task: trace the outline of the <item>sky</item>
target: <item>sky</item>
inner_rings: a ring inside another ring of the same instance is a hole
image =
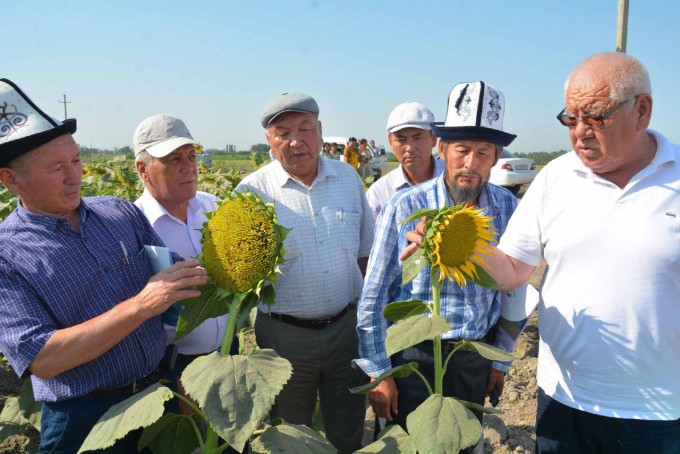
[[[504,92],[506,103],[505,130],[518,136],[509,149],[519,153],[570,149],[567,130],[554,118],[564,106],[563,82],[576,64],[593,53],[615,50],[618,0],[565,1],[488,1],[250,0],[246,1],[102,0],[25,0],[3,3],[0,15],[3,31],[0,75],[17,83],[44,111],[63,120],[63,93],[67,96],[68,117],[79,120],[75,140],[82,145],[109,149],[131,145],[134,127],[147,116],[164,113],[183,118],[196,140],[205,147],[223,149],[231,143],[240,151],[265,140],[259,114],[268,101],[285,92],[306,92],[318,101],[324,136],[357,136],[387,145],[386,120],[391,110],[402,101],[420,101],[430,108],[438,121],[444,121],[449,92],[456,83],[482,80]],[[627,52],[640,59],[650,72],[654,103],[651,126],[675,142],[680,142],[678,73],[680,69],[680,2],[657,0],[630,0]]]

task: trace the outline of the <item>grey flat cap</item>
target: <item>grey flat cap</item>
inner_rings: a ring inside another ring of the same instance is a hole
[[[284,93],[267,104],[261,113],[261,123],[264,128],[267,128],[268,124],[279,115],[285,112],[296,112],[311,113],[318,118],[319,108],[315,100],[309,95],[297,93]]]

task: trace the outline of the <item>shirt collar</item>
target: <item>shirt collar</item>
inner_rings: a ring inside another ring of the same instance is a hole
[[[62,226],[67,226],[71,228],[69,221],[64,218],[46,215],[32,212],[25,208],[19,199],[17,206],[17,216],[24,221],[33,224],[40,225],[48,229],[56,231]],[[85,199],[81,198],[81,202],[78,209],[81,220],[81,224],[85,222],[87,214],[90,210]]]
[[[155,225],[156,221],[162,217],[166,216],[175,221],[184,225],[185,223],[167,211],[168,210],[145,189],[143,193],[140,197],[141,204],[144,206],[144,213],[152,226]],[[188,212],[198,209],[200,210],[200,201],[197,200],[197,197],[193,197],[188,203]],[[189,220],[187,216],[187,222]]]
[[[321,158],[317,159],[317,175],[310,188],[317,184],[319,182],[330,176],[336,176],[337,172],[333,165],[330,164],[330,160]],[[278,185],[282,187],[286,185],[289,181],[299,185],[304,185],[303,183],[297,180],[284,169],[281,163],[277,160],[272,163],[273,167],[273,174]]]
[[[409,180],[402,165],[400,164],[394,173],[394,187],[400,190],[413,185]],[[431,160],[433,167],[433,174],[432,178],[440,176],[443,172],[444,166],[442,161],[434,158],[434,156],[431,156]]]

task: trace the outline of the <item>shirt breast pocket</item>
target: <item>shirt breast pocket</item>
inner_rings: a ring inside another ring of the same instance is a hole
[[[127,257],[127,258],[122,265],[122,275],[123,281],[127,289],[128,297],[138,294],[146,285],[152,274],[150,262],[143,248],[137,255]]]
[[[353,250],[357,254],[359,248],[361,228],[361,214],[353,212],[345,212],[340,216],[339,223],[340,233],[342,240],[341,244],[344,249]]]

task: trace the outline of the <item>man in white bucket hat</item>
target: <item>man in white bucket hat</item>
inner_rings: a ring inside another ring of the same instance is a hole
[[[206,282],[206,272],[193,259],[179,263],[154,276],[143,245],[163,245],[140,211],[132,204],[113,197],[80,198],[82,164],[78,147],[72,137],[76,129],[76,120],[61,122],[45,114],[11,81],[0,78],[0,181],[20,199],[19,206],[0,225],[0,348],[17,374],[22,377],[31,377],[35,399],[43,402],[40,452],[75,453],[99,418],[112,406],[158,380],[159,365],[164,357],[165,337],[159,315],[175,302],[200,295],[192,287]],[[130,434],[106,452],[136,452],[138,434]]]
[[[418,370],[432,382],[434,371],[433,348],[431,340],[421,343],[388,357],[385,348],[386,329],[390,323],[383,317],[383,310],[388,303],[416,298],[431,303],[432,297],[430,269],[426,266],[410,284],[401,286],[401,268],[398,255],[407,245],[406,233],[414,228],[417,222],[398,223],[420,208],[437,208],[464,203],[483,210],[484,215],[492,217],[495,229],[500,233],[504,231],[517,203],[515,197],[507,190],[488,183],[491,167],[496,163],[502,149],[516,137],[503,131],[504,96],[495,88],[480,81],[455,85],[450,95],[446,120],[442,123],[430,123],[433,133],[441,139],[438,146],[439,155],[445,164],[444,174],[398,193],[384,205],[375,230],[375,237],[358,311],[358,329],[360,344],[360,358],[355,362],[374,380],[392,367],[415,361],[419,364]],[[500,293],[469,283],[461,288],[453,281],[442,282],[441,297],[442,312],[451,324],[451,330],[442,336],[442,351],[446,353],[457,340],[491,341],[488,333],[500,316]],[[494,389],[500,396],[509,364],[488,361],[476,353],[468,352],[451,356],[444,379],[444,395],[483,405],[487,393]],[[387,378],[367,394],[376,415],[406,428],[406,417],[430,396],[422,381],[415,373],[408,377],[399,379]],[[481,439],[476,447],[463,452],[483,452],[483,443]],[[476,415],[481,423],[482,415],[476,411]]]

